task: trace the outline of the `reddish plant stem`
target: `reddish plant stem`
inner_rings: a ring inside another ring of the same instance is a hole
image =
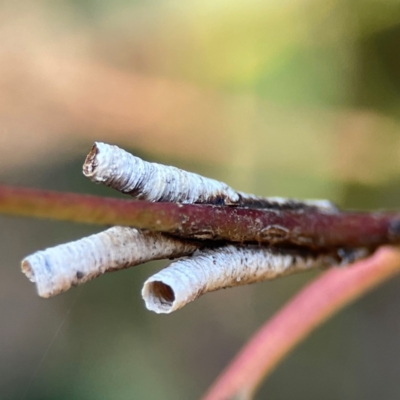
[[[332,269],[322,275],[307,286],[291,300],[271,319],[261,328],[245,346],[211,387],[202,400],[223,400],[232,399],[235,394],[240,396],[235,398],[250,398],[261,382],[294,347],[322,323],[342,308],[369,290],[396,274],[400,272],[400,249],[388,246],[379,248],[376,253],[367,259],[357,262],[347,269]]]
[[[288,243],[317,248],[376,246],[383,244],[400,242],[400,214],[386,213],[340,212],[335,213],[284,211],[200,205],[186,205],[171,203],[155,203],[99,197],[93,196],[14,187],[0,186],[0,213],[37,217],[96,224],[132,226],[138,228],[174,234],[182,237],[221,240],[236,242]]]

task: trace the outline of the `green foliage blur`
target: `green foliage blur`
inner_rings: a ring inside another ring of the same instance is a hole
[[[4,183],[112,196],[117,194],[89,182],[81,175],[81,165],[94,139],[117,144],[148,160],[170,164],[219,179],[240,190],[261,195],[331,199],[343,207],[362,209],[400,209],[400,0],[282,0],[196,0],[185,2],[173,0],[41,0],[34,2],[19,0],[0,4],[0,180]],[[0,399],[175,399],[197,399],[202,394],[250,336],[317,272],[207,295],[170,316],[156,315],[145,310],[140,295],[143,280],[168,263],[158,262],[107,275],[53,299],[41,300],[19,269],[20,260],[29,253],[99,231],[99,227],[0,216],[0,244]],[[397,375],[400,368],[399,277],[352,305],[315,332],[288,357],[266,381],[255,399],[394,399],[400,397]]]

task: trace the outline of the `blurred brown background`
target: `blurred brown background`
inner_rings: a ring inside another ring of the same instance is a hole
[[[234,0],[153,1],[133,0],[18,0],[0,3],[0,179],[2,183],[114,196],[112,191],[93,185],[81,175],[81,165],[94,139],[117,144],[146,159],[171,164],[226,181],[237,189],[257,194],[330,199],[345,207],[367,209],[400,207],[400,1]],[[153,263],[103,277],[51,300],[37,298],[33,285],[20,273],[19,262],[28,253],[97,232],[99,227],[0,216],[0,395],[1,399],[197,399],[253,332],[317,273],[313,273],[207,295],[172,315],[160,316],[146,311],[139,294],[145,278],[166,263]],[[399,277],[359,301],[327,323],[297,348],[264,384],[256,399],[399,399],[400,342]]]

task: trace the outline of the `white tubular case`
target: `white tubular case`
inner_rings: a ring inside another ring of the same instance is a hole
[[[338,211],[335,205],[325,200],[307,200],[301,201],[276,197],[264,198],[241,192],[236,191],[224,183],[173,167],[155,163],[150,163],[136,157],[117,146],[96,142],[87,156],[83,166],[83,174],[96,183],[101,183],[114,189],[132,196],[138,199],[154,202],[170,202],[186,204],[207,204],[261,208],[296,210],[303,210],[311,207],[325,213]]]
[[[144,161],[137,157],[116,146],[96,142],[87,157],[83,167],[83,174],[96,183],[102,183],[124,193],[130,194],[136,198],[156,202],[161,201],[187,204],[212,202],[222,196],[226,204],[236,204],[239,200],[239,196],[234,190],[224,183],[173,167]]]
[[[65,291],[74,286],[84,283],[106,272],[114,271],[133,266],[152,260],[167,258],[173,258],[190,255],[198,248],[197,244],[187,241],[173,238],[162,233],[141,231],[133,228],[121,227],[116,226],[107,230],[79,240],[60,245],[37,252],[25,258],[22,262],[22,271],[36,285],[39,296],[47,298]]]
[[[142,296],[148,309],[157,313],[170,313],[181,308],[188,303],[194,300],[203,294],[220,289],[268,280],[284,275],[320,267],[330,266],[338,263],[338,259],[331,254],[313,255],[300,251],[282,250],[251,245],[241,247],[230,245],[212,250],[208,249],[196,251],[193,256],[175,261],[168,267],[152,276],[146,281],[142,290]]]

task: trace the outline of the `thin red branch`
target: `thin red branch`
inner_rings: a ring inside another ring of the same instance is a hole
[[[187,238],[221,239],[236,242],[289,243],[317,248],[373,246],[383,244],[400,242],[400,214],[388,213],[337,212],[333,213],[256,209],[214,206],[208,205],[186,205],[171,203],[154,203],[142,201],[124,200],[69,193],[3,186],[0,185],[0,213],[97,224],[132,226],[137,228],[170,233]]]
[[[363,294],[396,274],[400,272],[400,249],[387,246],[379,249],[369,258],[358,262],[347,268],[341,268],[331,269],[309,284],[288,303],[254,335],[208,391],[202,400],[226,400],[238,395],[249,399],[261,382],[294,347],[317,327],[345,306]]]

